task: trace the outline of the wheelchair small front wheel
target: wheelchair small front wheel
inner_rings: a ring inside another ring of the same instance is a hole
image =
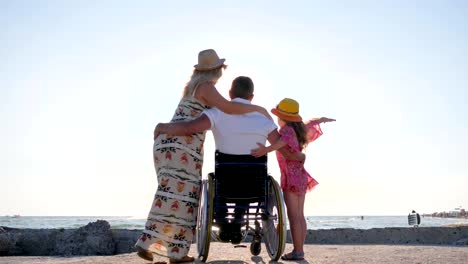
[[[250,251],[252,255],[257,256],[260,254],[261,250],[261,242],[259,241],[254,240],[251,244],[250,247]]]

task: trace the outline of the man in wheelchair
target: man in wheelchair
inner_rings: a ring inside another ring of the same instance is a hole
[[[266,117],[262,114],[255,112],[239,115],[235,115],[227,114],[216,108],[212,108],[203,111],[199,118],[193,120],[169,123],[159,123],[154,130],[155,137],[159,134],[187,135],[211,129],[214,137],[218,158],[219,153],[223,154],[249,156],[253,159],[260,160],[250,155],[252,149],[257,148],[257,143],[265,144],[267,140],[273,145],[280,137],[277,128],[273,120]],[[241,205],[236,207],[234,214],[235,222],[228,224],[226,217],[227,211],[220,210],[215,217],[219,222],[220,231],[219,236],[221,240],[226,242],[230,241],[235,244],[240,243],[242,238],[240,221],[245,213],[245,206],[250,201],[237,201],[236,205]],[[231,101],[244,104],[250,104],[254,96],[254,85],[250,77],[240,76],[233,80],[229,94]],[[293,154],[285,149],[280,149],[281,154],[289,159],[304,161],[306,156],[302,153],[297,153]],[[232,181],[228,188],[232,192],[241,192],[245,191],[246,183],[239,181]],[[235,173],[229,173],[229,171],[234,172],[234,168],[226,170],[227,176],[237,177]],[[218,203],[224,203],[220,199]],[[266,155],[264,161],[266,166]],[[224,224],[222,219],[226,220]]]
[[[214,195],[213,199],[214,205],[214,214],[213,218],[216,224],[220,228],[219,239],[225,242],[240,243],[242,239],[241,228],[249,220],[244,217],[247,211],[250,207],[250,203],[260,204],[265,202],[265,194],[268,174],[267,171],[267,156],[256,158],[250,155],[233,155],[222,153],[216,150],[215,157],[215,173],[209,175],[213,178],[214,190]],[[234,213],[228,213],[228,208],[234,208]],[[230,206],[228,204],[235,204]],[[235,217],[229,217],[230,215]]]

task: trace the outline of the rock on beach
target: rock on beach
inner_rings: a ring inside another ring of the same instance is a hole
[[[134,252],[134,244],[142,230],[133,230],[111,229],[109,223],[103,220],[99,220],[77,229],[20,229],[4,227],[0,227],[0,256],[104,256]],[[468,226],[460,226],[458,227],[423,227],[358,229],[347,228],[343,229],[317,230],[308,230],[306,244],[311,245],[423,245],[464,246],[468,246]],[[288,231],[287,242],[291,243],[290,235]]]

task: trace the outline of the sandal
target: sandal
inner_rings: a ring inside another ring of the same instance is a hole
[[[137,250],[137,255],[142,258],[146,260],[151,261],[153,260],[153,255],[150,251],[146,250],[143,248],[139,246],[135,246],[135,247]]]
[[[304,260],[304,252],[300,253],[297,253],[294,251],[291,252],[282,256],[281,257],[282,260],[291,261],[299,261]]]
[[[179,259],[175,259],[171,258],[169,259],[169,263],[173,264],[177,263],[194,262],[195,258],[191,256],[187,255],[188,256],[185,256]]]

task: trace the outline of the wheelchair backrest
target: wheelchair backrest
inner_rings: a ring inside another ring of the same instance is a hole
[[[221,196],[227,198],[242,199],[257,198],[264,197],[266,193],[267,177],[268,177],[267,168],[267,155],[257,158],[250,155],[234,155],[226,154],[216,151],[215,156],[215,196]]]

